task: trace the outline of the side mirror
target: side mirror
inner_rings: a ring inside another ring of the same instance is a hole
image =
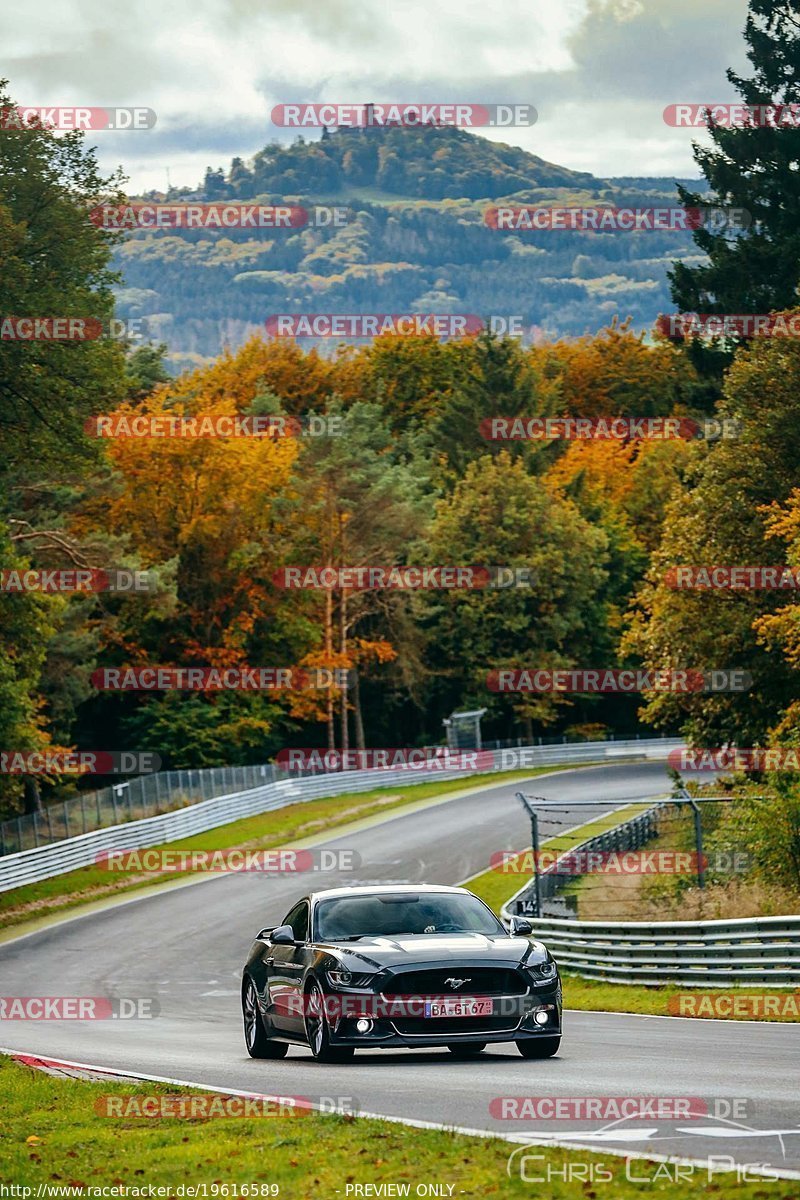
[[[275,928],[269,936],[270,942],[275,945],[295,945],[295,938],[291,925],[282,925]]]
[[[513,916],[510,921],[510,936],[523,935],[531,935],[533,932],[533,927],[530,921],[526,918]]]

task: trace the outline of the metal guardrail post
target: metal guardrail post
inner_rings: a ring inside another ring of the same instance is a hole
[[[697,869],[698,885],[702,890],[705,886],[705,873],[703,851],[703,840],[701,811],[699,806],[694,800],[691,804],[694,816],[695,835],[697,859]]]
[[[697,864],[698,888],[705,889],[705,870],[703,854],[703,840],[701,810],[698,804],[690,795],[686,788],[680,788],[682,796],[693,810]]]
[[[531,827],[532,868],[534,889],[535,917],[542,917],[542,903],[541,880],[539,868],[539,845],[538,818],[535,808],[528,802],[528,798],[521,792],[517,792],[516,797],[522,804],[529,816]]]

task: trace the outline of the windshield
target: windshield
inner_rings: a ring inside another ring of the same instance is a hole
[[[479,933],[495,937],[505,933],[503,926],[481,902],[474,896],[442,893],[413,895],[367,895],[345,896],[320,901],[316,907],[316,935],[319,940],[341,940],[372,936],[417,935],[443,933]]]

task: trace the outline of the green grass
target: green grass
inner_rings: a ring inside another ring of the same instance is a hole
[[[689,995],[701,997],[734,993],[737,1000],[752,996],[760,999],[787,996],[794,996],[794,1004],[782,1006],[787,1009],[785,1015],[762,1014],[758,1012],[749,1017],[742,1014],[720,1015],[715,1019],[749,1020],[763,1020],[783,1022],[797,1022],[800,1014],[800,992],[792,989],[743,987],[727,988],[692,988],[690,984],[665,987],[649,987],[589,980],[577,976],[563,974],[564,1007],[578,1010],[632,1013],[661,1016],[680,1015],[670,1011],[670,1000]],[[699,1015],[686,1017],[685,1019],[706,1020],[701,1010]]]
[[[0,1131],[1,1181],[35,1189],[40,1185],[80,1189],[91,1198],[89,1189],[123,1185],[131,1188],[170,1187],[206,1185],[207,1197],[233,1194],[224,1185],[276,1184],[282,1200],[345,1200],[347,1184],[409,1184],[412,1197],[418,1184],[452,1185],[452,1195],[530,1197],[542,1193],[514,1171],[509,1178],[505,1165],[515,1147],[499,1140],[412,1128],[378,1120],[338,1116],[268,1117],[248,1119],[111,1118],[98,1115],[94,1106],[104,1097],[191,1094],[189,1090],[164,1085],[86,1082],[49,1075],[0,1058],[0,1085],[5,1113]],[[555,1175],[543,1194],[558,1200],[580,1200],[600,1194],[614,1200],[649,1197],[683,1200],[690,1194],[703,1194],[708,1174],[700,1169],[693,1184],[663,1178],[665,1167],[635,1161],[632,1173],[639,1176],[661,1176],[648,1184],[628,1181],[622,1157],[544,1147],[531,1152],[544,1156],[528,1167],[539,1174],[574,1164],[583,1177],[569,1183]],[[713,1191],[717,1200],[789,1200],[796,1195],[796,1180],[738,1184],[734,1173],[714,1174]],[[586,1184],[586,1163],[613,1173],[612,1189]],[[342,1092],[342,1072],[337,1072],[334,1092]]]
[[[452,780],[427,782],[399,788],[386,788],[360,793],[351,793],[289,805],[283,808],[239,820],[181,840],[163,844],[152,849],[199,850],[211,851],[234,848],[262,849],[291,845],[293,841],[317,835],[348,823],[391,811],[411,804],[494,783],[499,785],[558,770],[575,769],[565,765],[477,775],[465,778],[462,785]],[[168,873],[111,871],[100,865],[92,865],[38,882],[0,893],[0,921],[5,928],[71,909],[116,894],[158,884],[179,882],[193,872]]]

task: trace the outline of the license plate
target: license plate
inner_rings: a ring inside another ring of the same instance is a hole
[[[485,1016],[491,1016],[493,1011],[493,1002],[491,998],[469,997],[444,997],[440,999],[425,1001],[425,1018],[454,1017],[462,1017],[467,1018]]]

